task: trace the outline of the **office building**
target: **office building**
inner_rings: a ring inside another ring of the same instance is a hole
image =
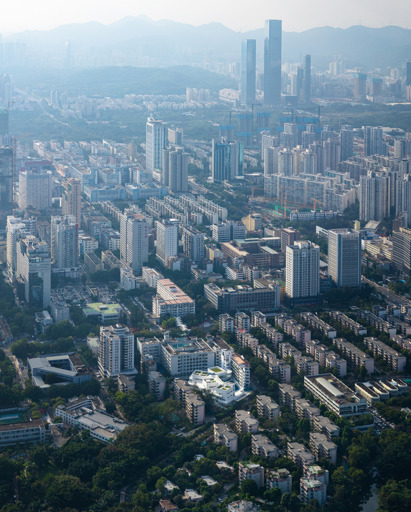
[[[168,187],[171,192],[188,192],[188,154],[184,152],[182,147],[176,147],[173,149],[163,149],[162,185]]]
[[[163,166],[163,151],[166,146],[166,132],[165,134],[166,124],[162,121],[156,120],[150,117],[149,117],[146,124],[146,170],[148,174],[152,176],[155,170],[162,170]]]
[[[51,254],[52,264],[58,269],[72,269],[78,267],[78,225],[74,216],[70,215],[63,216],[51,216]]]
[[[184,227],[182,235],[183,246],[183,250],[184,254],[188,257],[194,262],[200,261],[205,258],[205,253],[204,234],[190,227]]]
[[[211,166],[212,182],[219,182],[233,179],[237,176],[243,176],[243,147],[241,143],[228,141],[229,142],[218,142],[213,139],[212,142],[212,161]]]
[[[179,146],[183,146],[184,139],[183,130],[182,128],[168,128],[168,141],[170,145]]]
[[[220,243],[238,239],[242,240],[246,238],[246,227],[242,222],[238,221],[233,221],[229,220],[219,224],[213,224],[211,227],[212,235],[212,239]]]
[[[0,210],[4,211],[6,214],[12,212],[14,199],[14,186],[13,169],[14,165],[13,154],[13,149],[10,147],[1,147],[0,150]]]
[[[169,264],[170,260],[174,259],[178,254],[178,221],[172,219],[168,220],[156,221],[156,233],[157,237],[156,246],[156,257],[166,268]]]
[[[46,440],[46,429],[42,419],[33,418],[29,418],[27,414],[23,414],[18,410],[9,410],[9,413],[15,414],[16,418],[22,418],[21,421],[17,421],[13,423],[6,422],[5,424],[0,425],[0,448],[17,445],[24,445],[27,443],[44,443]]]
[[[256,98],[256,39],[247,39],[242,42],[241,51],[241,83],[240,90],[241,88],[240,100],[243,105],[254,105]]]
[[[161,355],[160,356],[161,364],[172,377],[183,377],[188,378],[194,371],[198,370],[207,371],[207,369],[215,366],[215,354],[207,344],[206,342],[199,338],[180,340],[171,340],[167,338],[160,346]]]
[[[300,241],[291,246],[286,247],[286,292],[289,298],[294,299],[314,299],[318,297],[320,284],[319,274],[320,260],[320,247],[308,241]]]
[[[136,374],[137,372],[134,366],[134,334],[125,326],[118,324],[114,326],[100,327],[100,338],[98,364],[100,375],[104,378],[114,377],[120,374]]]
[[[361,286],[361,245],[360,234],[349,229],[333,229],[328,231],[328,273],[337,287],[352,287],[357,288]]]
[[[252,288],[247,285],[242,285],[235,288],[220,288],[214,283],[207,283],[204,287],[204,294],[208,301],[221,313],[241,310],[248,311],[256,310],[259,311],[272,311],[280,306],[281,293],[280,286],[276,286],[273,288]]]
[[[143,265],[148,262],[148,247],[149,243],[148,239],[149,231],[149,227],[145,217],[143,215],[134,213],[126,210],[120,220],[120,258],[126,265],[130,267],[133,272],[137,274],[141,274]]]
[[[266,20],[266,28],[267,36],[264,42],[264,104],[269,105],[279,105],[281,102],[281,68],[282,46],[282,20]]]
[[[24,287],[24,296],[27,303],[31,305],[35,305],[45,310],[50,305],[51,283],[51,261],[47,244],[45,242],[41,242],[33,236],[29,236],[19,241],[17,249],[17,268],[16,275],[17,279]]]
[[[382,172],[368,171],[367,176],[360,176],[360,185],[359,196],[360,210],[359,214],[360,220],[366,221],[373,220],[380,221],[390,216],[391,207],[390,184],[390,176],[386,173]]]
[[[82,226],[81,225],[81,180],[77,178],[70,178],[63,184],[62,207],[62,213],[65,215],[71,215],[75,217],[78,227]]]
[[[19,207],[22,209],[32,208],[35,210],[44,210],[52,207],[52,189],[53,183],[51,171],[45,171],[25,170],[19,173]]]

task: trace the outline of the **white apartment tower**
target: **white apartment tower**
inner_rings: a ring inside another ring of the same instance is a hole
[[[120,250],[121,260],[131,268],[134,273],[141,274],[144,263],[148,262],[148,241],[149,227],[147,222],[143,215],[131,213],[127,211],[121,216],[120,229]]]
[[[134,365],[134,334],[125,326],[117,324],[116,326],[100,327],[100,338],[98,363],[100,375],[104,378],[108,378],[122,374],[137,374]]]
[[[348,229],[334,229],[328,231],[328,273],[332,278],[337,287],[353,287],[357,288],[361,286],[361,242],[359,232],[354,232]]]
[[[178,222],[174,219],[166,220],[156,221],[156,232],[157,236],[156,253],[157,258],[166,266],[170,260],[178,255]]]
[[[157,121],[150,117],[149,117],[146,124],[146,170],[148,174],[153,175],[153,171],[156,169],[162,170],[163,166],[163,150],[166,146],[166,124],[162,121]]]
[[[163,150],[162,184],[166,186],[173,192],[188,192],[188,154],[184,152],[182,147],[176,147],[173,149],[167,149]]]
[[[63,216],[55,216],[51,217],[51,256],[53,264],[60,269],[65,269],[77,267],[78,243],[78,229],[76,217],[72,215],[67,215]]]
[[[308,241],[298,241],[294,245],[286,247],[286,292],[289,297],[295,299],[301,298],[318,297],[320,285],[319,274],[320,250],[319,246]]]

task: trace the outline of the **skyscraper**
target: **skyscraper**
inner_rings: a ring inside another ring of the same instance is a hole
[[[264,103],[267,105],[277,105],[281,103],[281,64],[282,42],[282,20],[266,20],[266,29],[268,37],[266,37],[264,44]]]
[[[411,174],[405,174],[402,180],[398,179],[397,181],[396,194],[395,206],[396,210],[395,211],[396,215],[402,212],[404,219],[404,227],[408,228],[411,227]]]
[[[108,378],[122,374],[136,374],[137,372],[134,366],[134,334],[125,326],[117,324],[116,326],[100,327],[100,336],[98,364],[100,375],[104,378]]]
[[[303,61],[304,76],[303,81],[303,98],[305,103],[307,104],[311,103],[311,55],[305,55]]]
[[[320,247],[308,241],[300,241],[291,246],[286,246],[286,294],[292,299],[316,298],[319,294],[320,283],[319,274]]]
[[[243,148],[241,143],[237,142],[232,142],[228,143],[222,142],[216,142],[213,138],[212,143],[212,178],[213,182],[219,182],[233,179],[237,176],[241,176],[243,173]]]
[[[353,156],[353,129],[351,125],[345,125],[341,127],[340,135],[341,145],[341,161],[345,161]]]
[[[7,237],[7,267],[9,278],[13,279],[14,275],[17,270],[17,254],[18,244],[21,239],[31,235],[36,237],[37,231],[37,220],[34,218],[26,219],[22,219],[18,217],[8,216],[6,229]]]
[[[409,62],[406,62],[406,70],[405,85],[407,86],[411,85],[411,61],[407,61]]]
[[[62,211],[63,215],[70,215],[75,217],[78,227],[82,226],[81,225],[81,180],[77,178],[69,178],[64,184],[64,189],[62,199]]]
[[[150,117],[147,121],[146,126],[146,170],[151,176],[155,169],[162,170],[163,166],[163,150],[166,146],[166,124],[162,121],[156,120]]]
[[[178,221],[171,219],[169,220],[156,221],[156,233],[157,237],[156,248],[156,257],[160,260],[163,265],[167,267],[170,261],[178,255]]]
[[[241,53],[241,103],[247,105],[251,105],[255,103],[256,91],[256,39],[247,39],[242,42]]]
[[[52,263],[59,269],[68,269],[77,267],[78,263],[78,228],[75,215],[67,215],[63,216],[51,216],[51,253]]]
[[[359,232],[354,232],[348,229],[333,229],[328,231],[328,272],[337,287],[361,287],[361,242]]]
[[[357,100],[365,100],[366,96],[366,88],[367,74],[359,72],[358,72],[354,74],[354,98]]]
[[[188,154],[184,152],[183,147],[176,147],[173,149],[163,149],[163,169],[162,174],[163,180],[163,184],[168,187],[171,192],[188,192]]]
[[[10,147],[1,147],[0,150],[0,208],[5,214],[12,213],[13,205],[13,196],[14,192],[13,187],[13,149]]]
[[[148,262],[148,225],[146,220],[143,215],[130,212],[126,210],[121,218],[120,225],[120,256],[122,261],[131,268],[134,273],[141,274],[144,263]]]

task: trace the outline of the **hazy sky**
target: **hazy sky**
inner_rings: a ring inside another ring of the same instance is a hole
[[[109,24],[126,16],[135,16],[144,14],[155,20],[168,19],[197,25],[210,22],[220,22],[235,30],[243,31],[262,27],[266,18],[283,19],[283,29],[287,31],[300,31],[319,26],[327,25],[343,27],[360,24],[375,27],[379,27],[391,24],[411,28],[411,0],[20,0],[3,2],[0,20],[0,32],[7,34],[27,29],[50,29],[62,24],[93,21]]]

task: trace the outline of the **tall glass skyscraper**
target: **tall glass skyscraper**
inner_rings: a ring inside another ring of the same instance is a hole
[[[247,105],[251,105],[255,103],[256,91],[256,40],[252,39],[247,39],[242,42],[241,57],[241,103]]]
[[[264,47],[264,103],[267,105],[277,105],[281,103],[281,64],[282,42],[282,20],[266,20],[266,29],[268,36],[265,40]]]

